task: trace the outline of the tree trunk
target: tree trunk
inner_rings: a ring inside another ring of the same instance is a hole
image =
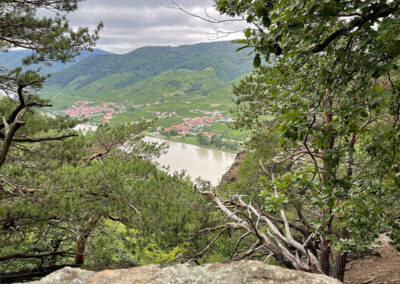
[[[340,254],[338,254],[336,258],[335,265],[332,276],[333,277],[343,282],[344,280],[345,270],[347,259],[347,252]],[[340,234],[340,238],[343,239],[348,239],[349,237],[349,233],[347,229],[346,228],[342,228]]]
[[[337,255],[336,260],[335,266],[332,275],[332,277],[337,279],[343,282],[344,280],[345,270],[347,258],[347,251],[346,253],[340,254]]]
[[[85,250],[86,248],[87,240],[92,232],[95,228],[97,224],[101,217],[101,215],[100,214],[96,214],[89,222],[86,227],[83,234],[79,236],[78,237],[76,243],[76,251],[75,264],[78,265],[83,265],[84,263]]]
[[[323,224],[327,228],[322,235],[320,246],[320,256],[319,260],[323,273],[329,276],[331,268],[330,265],[330,256],[331,252],[330,245],[330,241],[325,238],[332,232],[332,208],[326,208],[323,214],[323,218],[329,217],[329,221]],[[331,151],[334,147],[335,141],[335,137],[332,125],[331,125],[333,116],[332,113],[333,102],[332,93],[333,93],[332,89],[328,89],[327,94],[326,100],[323,102],[325,111],[325,123],[328,127],[327,128],[327,141],[323,148],[324,154],[326,150],[327,151]],[[334,175],[334,170],[329,162],[324,159],[323,172],[322,176],[323,186],[330,187],[330,182]]]
[[[333,277],[343,282],[344,280],[345,271],[347,259],[347,253],[338,254],[340,253],[338,253],[337,257],[336,257],[334,269],[332,274],[332,278]],[[353,167],[353,155],[350,151],[348,159],[347,174],[348,177],[351,177],[353,174],[352,165]],[[345,227],[341,229],[340,236],[341,239],[348,239],[349,237],[349,233],[348,231]],[[357,138],[356,134],[353,134],[351,140],[349,144],[349,149],[354,149],[354,148]],[[346,193],[347,195],[347,190]]]
[[[330,273],[330,262],[329,260],[331,251],[329,245],[329,241],[327,240],[323,237],[320,244],[320,257],[319,257],[321,268],[324,274],[328,275],[329,277]]]

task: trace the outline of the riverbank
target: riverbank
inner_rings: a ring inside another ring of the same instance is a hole
[[[187,144],[196,146],[204,148],[222,151],[231,153],[235,153],[235,154],[243,150],[243,147],[240,146],[236,149],[231,149],[224,147],[219,148],[212,144],[205,145],[200,143],[197,138],[193,136],[191,137],[173,136],[167,137],[163,135],[155,133],[156,132],[145,131],[145,135],[147,136],[156,138],[168,141],[172,141]]]
[[[156,162],[160,165],[168,168],[162,168],[162,170],[166,170],[171,173],[185,171],[192,181],[194,181],[199,177],[203,180],[207,180],[211,182],[212,185],[216,186],[220,183],[221,178],[227,171],[234,161],[237,152],[230,150],[222,149],[214,147],[206,147],[203,145],[197,145],[194,137],[187,137],[190,138],[194,138],[190,142],[189,139],[185,140],[173,139],[178,137],[170,137],[171,139],[167,140],[164,136],[147,131],[144,133],[146,141],[161,143],[167,143],[168,147],[169,147],[167,153],[158,158]],[[87,124],[87,123],[76,126],[75,130],[83,131],[83,132],[96,130],[97,125]]]
[[[222,177],[228,170],[234,161],[236,154],[225,151],[222,151],[218,149],[211,149],[194,145],[164,139],[152,136],[146,136],[145,141],[161,143],[166,143],[168,147],[167,153],[162,155],[157,159],[155,161],[166,170],[171,173],[184,171],[194,183],[199,176],[203,180],[210,181],[213,186],[217,186],[220,182]]]

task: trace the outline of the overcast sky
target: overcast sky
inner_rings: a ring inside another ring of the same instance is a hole
[[[236,39],[242,37],[242,33],[230,34],[226,37],[221,37],[222,33],[217,34],[215,29],[225,31],[235,31],[240,30],[244,27],[242,23],[232,22],[212,26],[211,24],[186,14],[179,10],[166,7],[173,5],[169,0],[87,0],[81,3],[77,11],[69,15],[70,25],[77,26],[87,26],[94,28],[99,21],[103,21],[105,26],[101,32],[97,47],[109,51],[117,53],[123,53],[131,51],[139,47],[151,45],[178,45],[220,40]],[[210,16],[221,18],[213,6],[213,0],[176,0],[177,3],[191,13],[206,17],[205,9]]]

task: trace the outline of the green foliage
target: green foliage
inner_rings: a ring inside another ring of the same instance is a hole
[[[98,236],[90,243],[88,248],[89,256],[86,262],[86,266],[101,269],[105,266],[109,267],[126,265],[128,266],[137,265],[138,262],[134,247],[137,241],[137,231],[133,229],[128,229],[126,226],[119,222],[114,222],[106,219],[101,221],[94,233]]]
[[[41,109],[50,106],[49,101],[40,97],[38,92],[46,78],[35,72],[18,67],[13,70],[1,69],[0,86],[7,95],[0,100],[0,111],[2,115],[0,126],[0,235],[0,268],[2,272],[16,271],[37,267],[51,267],[62,264],[83,264],[85,255],[89,260],[87,265],[92,265],[98,256],[97,266],[125,263],[169,262],[192,251],[196,245],[186,242],[190,235],[205,219],[202,198],[193,195],[191,182],[178,173],[170,175],[159,170],[152,161],[165,151],[165,146],[144,142],[142,132],[150,126],[151,121],[139,120],[135,123],[114,127],[102,124],[96,131],[89,131],[84,134],[73,129],[80,121],[47,113]],[[49,63],[53,61],[68,62],[82,50],[91,49],[98,37],[98,31],[102,24],[91,35],[87,28],[71,29],[66,19],[66,14],[75,10],[79,0],[65,0],[57,1],[42,0],[38,1],[3,1],[0,16],[3,22],[1,29],[0,50],[5,53],[11,48],[22,47],[29,49],[33,52],[22,60],[24,64]],[[53,18],[38,16],[45,9],[55,12]],[[106,235],[115,232],[116,236]]]
[[[223,144],[223,141],[221,137],[217,135],[213,135],[211,138],[210,143],[215,145],[217,148],[221,148]]]
[[[150,242],[140,253],[139,256],[139,262],[141,265],[154,264],[160,264],[171,263],[175,261],[179,258],[179,255],[181,255],[187,251],[187,250],[183,248],[184,247],[180,245],[171,249],[172,250],[165,251],[158,248],[156,244]]]
[[[88,258],[85,265],[90,268],[102,269],[106,267],[128,267],[137,265],[156,264],[162,264],[174,262],[188,252],[187,243],[180,243],[173,247],[173,245],[165,247],[161,246],[152,235],[148,235],[144,236],[136,229],[129,228],[121,223],[108,220],[103,220],[94,233],[96,236],[90,244],[88,248]]]
[[[176,129],[172,129],[169,131],[169,135],[172,136],[178,136],[179,134],[179,133]]]
[[[371,1],[357,2],[333,1],[216,1],[218,11],[224,14],[242,17],[259,28],[245,30],[245,39],[239,42],[255,51],[254,65],[260,67],[235,87],[236,103],[240,106],[236,112],[236,126],[255,130],[253,140],[260,155],[269,142],[258,138],[256,133],[265,133],[265,129],[273,129],[280,146],[272,157],[262,158],[260,162],[264,167],[257,181],[266,214],[278,215],[282,208],[298,223],[315,236],[316,255],[322,272],[343,280],[345,261],[348,253],[367,249],[382,230],[397,230],[395,225],[399,210],[399,196],[397,170],[399,142],[399,135],[400,77],[398,73],[399,51],[399,17],[400,5],[398,1]],[[307,239],[302,232],[292,227],[293,234],[303,242]],[[261,65],[261,57],[274,63],[265,66]],[[334,261],[328,257],[335,252],[337,256]]]
[[[203,145],[209,145],[210,143],[210,139],[208,138],[209,137],[201,133],[198,133],[197,135],[197,139],[200,144]]]
[[[137,124],[127,126],[111,127],[103,124],[94,132],[89,132],[73,139],[37,145],[31,152],[25,153],[17,148],[9,154],[13,157],[18,158],[18,162],[6,165],[1,178],[4,185],[1,197],[5,205],[1,207],[0,214],[4,228],[0,237],[2,241],[2,252],[0,259],[11,252],[24,254],[33,250],[40,252],[55,251],[64,251],[58,256],[54,256],[53,264],[69,262],[68,256],[74,255],[76,238],[88,232],[87,236],[90,247],[88,251],[88,265],[103,266],[109,265],[140,264],[153,262],[170,262],[193,249],[193,244],[185,243],[203,218],[201,197],[193,196],[191,182],[178,173],[171,176],[157,169],[150,159],[158,156],[165,148],[152,143],[144,142],[140,133],[149,126],[143,121]],[[37,265],[36,261],[21,261],[17,260],[7,269],[14,270],[19,268]],[[117,220],[126,226],[111,225],[107,218]],[[92,228],[91,224],[98,217],[102,225]],[[24,190],[30,194],[17,193],[17,190]],[[59,120],[47,117],[48,120]],[[116,235],[108,235],[113,231]],[[53,247],[53,241],[57,246]]]

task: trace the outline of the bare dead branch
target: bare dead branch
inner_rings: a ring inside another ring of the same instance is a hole
[[[179,10],[192,17],[197,18],[212,24],[217,24],[229,22],[246,22],[246,20],[244,19],[224,19],[220,20],[216,19],[215,18],[210,16],[206,10],[205,11],[205,17],[190,12],[174,1],[170,1],[172,5],[173,6],[170,6],[162,5],[168,8]]]
[[[247,232],[241,236],[238,241],[235,247],[232,252],[231,256],[227,259],[224,261],[222,262],[227,262],[231,261],[236,252],[239,247],[241,243],[247,236],[251,235],[251,233],[249,232]]]
[[[52,252],[47,252],[32,254],[17,253],[9,255],[4,256],[0,256],[0,261],[6,261],[14,259],[23,259],[38,258],[42,258],[55,255],[74,255],[73,253],[67,252],[56,252],[50,251]]]
[[[226,227],[222,229],[212,240],[202,251],[196,254],[193,258],[186,262],[189,263],[193,261],[196,260],[200,257],[206,252],[210,249],[210,248],[215,242],[222,234],[224,232],[229,228]]]

